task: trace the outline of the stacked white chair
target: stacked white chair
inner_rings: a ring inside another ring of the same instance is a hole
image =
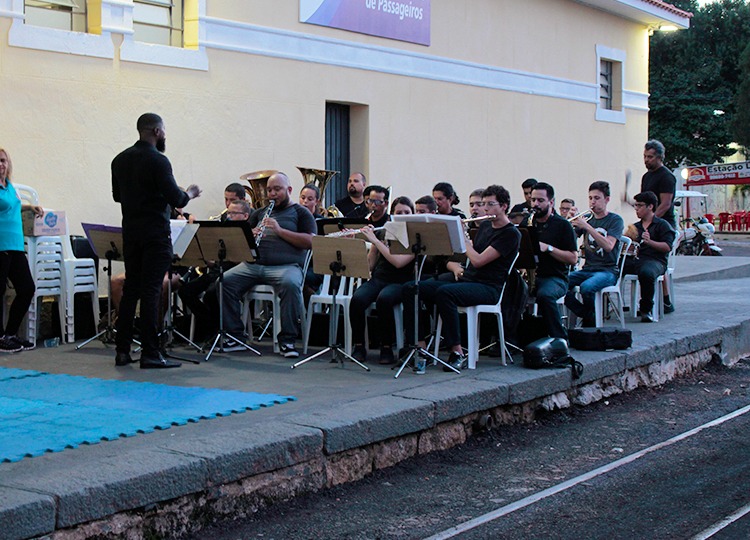
[[[75,341],[75,294],[82,293],[89,295],[92,307],[93,319],[96,325],[99,321],[98,277],[94,260],[89,258],[76,258],[72,251],[70,237],[66,235],[61,238],[63,249],[63,274],[65,290],[66,336],[68,344]]]
[[[66,326],[63,257],[62,240],[58,237],[30,237],[28,241],[30,267],[36,290],[27,315],[26,338],[36,345],[40,310],[40,301],[47,297],[57,297],[61,328],[61,335],[65,336]]]

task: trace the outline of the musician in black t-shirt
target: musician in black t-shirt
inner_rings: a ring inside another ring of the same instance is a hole
[[[336,201],[335,205],[344,215],[344,217],[353,218],[357,218],[366,216],[368,212],[365,203],[366,196],[364,193],[366,185],[366,178],[364,174],[360,172],[353,172],[349,177],[347,184],[347,196]]]
[[[491,185],[483,192],[483,199],[488,214],[495,214],[495,219],[482,222],[473,245],[467,241],[466,253],[469,263],[466,269],[455,264],[451,273],[441,275],[438,279],[425,280],[419,283],[420,300],[429,305],[435,304],[443,323],[443,334],[444,342],[451,352],[447,363],[459,370],[466,367],[468,361],[461,347],[458,307],[497,303],[512,263],[518,252],[520,241],[520,234],[506,216],[511,197],[503,186]],[[406,293],[404,297],[404,324],[408,344],[414,344],[414,295]],[[419,345],[425,348],[425,341],[419,340]]]
[[[676,229],[674,210],[674,202],[676,186],[676,179],[669,169],[663,163],[665,152],[664,144],[657,140],[650,140],[645,144],[644,153],[644,161],[647,171],[642,177],[641,186],[641,193],[651,191],[657,196],[658,204],[655,211],[656,216],[663,219]]]
[[[539,182],[534,187],[532,191],[531,203],[534,214],[531,232],[537,264],[534,295],[540,314],[544,320],[550,337],[567,339],[567,332],[562,323],[557,301],[566,294],[568,287],[568,275],[570,266],[577,262],[577,245],[575,232],[570,223],[554,212],[554,188],[547,183]]]
[[[639,246],[637,257],[628,257],[625,262],[624,274],[637,274],[641,293],[640,308],[641,322],[654,322],[651,314],[654,304],[653,300],[657,278],[666,272],[668,256],[675,239],[675,231],[666,221],[656,216],[654,210],[658,204],[658,200],[654,192],[646,192],[635,195],[635,206],[636,214],[640,221],[634,224],[638,232],[638,237],[637,241]]]

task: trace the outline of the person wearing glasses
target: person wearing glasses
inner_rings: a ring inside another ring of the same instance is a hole
[[[637,257],[628,257],[625,262],[624,274],[630,274],[637,275],[640,287],[640,310],[641,322],[648,323],[653,322],[652,311],[654,307],[653,301],[657,278],[666,272],[668,256],[675,238],[675,231],[668,222],[656,215],[656,210],[659,206],[659,199],[654,192],[648,191],[634,195],[636,216],[640,219],[634,225],[637,231],[636,241],[639,245]]]
[[[575,215],[574,213],[571,213],[571,210],[575,208],[575,201],[570,198],[566,198],[561,200],[559,207],[559,215],[566,219]]]
[[[449,263],[450,273],[442,274],[436,279],[423,280],[418,284],[420,302],[430,306],[434,303],[443,322],[443,341],[450,351],[447,363],[459,370],[466,368],[467,360],[461,345],[458,307],[497,303],[511,265],[519,249],[521,233],[509,220],[506,213],[510,203],[510,195],[504,187],[492,184],[483,193],[483,200],[489,214],[495,215],[495,219],[482,221],[475,242],[466,241],[466,255],[469,261],[467,266]],[[416,342],[423,348],[427,345],[421,336],[414,336],[414,317],[415,295],[404,292],[404,325],[406,336],[406,343],[410,345]],[[416,358],[415,371],[419,374],[424,373],[424,359]],[[428,315],[424,312],[420,316],[420,321]],[[405,287],[415,286],[412,282]]]
[[[188,307],[196,317],[195,334],[196,340],[207,339],[218,331],[218,298],[216,292],[217,283],[219,275],[219,267],[214,263],[210,263],[203,273],[192,279],[184,280],[177,293],[184,305]],[[243,199],[238,199],[229,203],[223,215],[223,222],[248,221],[251,213],[250,203]],[[223,270],[227,271],[237,264],[226,260],[223,264]]]
[[[387,189],[378,185],[367,186],[364,192],[364,198],[368,213],[367,223],[375,227],[382,227],[390,218],[388,211],[389,194]]]

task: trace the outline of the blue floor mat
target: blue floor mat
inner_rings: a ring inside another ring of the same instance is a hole
[[[10,462],[41,454],[148,432],[197,421],[271,406],[295,400],[292,396],[188,387],[180,387],[151,383],[106,380],[67,375],[57,375],[20,369],[0,368],[0,462]]]

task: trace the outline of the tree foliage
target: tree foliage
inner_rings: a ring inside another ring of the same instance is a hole
[[[669,33],[655,32],[650,41],[650,110],[649,127],[650,137],[661,140],[667,148],[667,165],[671,167],[687,164],[713,163],[733,154],[730,144],[738,139],[733,131],[738,102],[736,98],[743,79],[740,60],[743,52],[750,41],[750,6],[743,0],[721,0],[698,8],[696,0],[672,1],[675,6],[694,13],[689,30]]]

